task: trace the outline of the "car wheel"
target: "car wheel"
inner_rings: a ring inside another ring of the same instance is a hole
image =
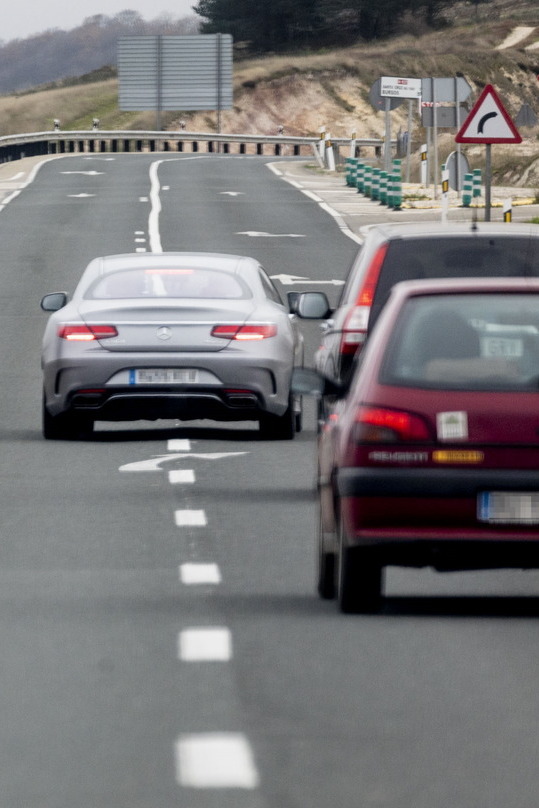
[[[342,526],[340,530],[339,553],[338,586],[337,598],[340,611],[347,614],[376,613],[381,609],[382,600],[383,566],[373,560],[369,550],[359,547],[350,548],[345,545]]]
[[[296,427],[296,414],[291,396],[286,412],[282,416],[278,416],[268,413],[261,414],[259,419],[260,435],[261,439],[266,440],[290,440],[294,438]]]
[[[93,432],[93,420],[86,417],[78,417],[71,414],[65,413],[55,416],[51,415],[46,406],[44,397],[43,399],[42,418],[42,431],[44,439],[53,440],[67,440],[86,437]]]
[[[318,536],[318,573],[317,590],[320,597],[325,600],[333,600],[336,596],[336,584],[335,579],[336,557],[334,552],[329,552],[326,550],[321,509],[319,509]]]

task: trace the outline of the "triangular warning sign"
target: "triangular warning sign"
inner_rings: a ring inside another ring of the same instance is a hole
[[[455,139],[457,143],[519,143],[523,140],[492,85],[487,85],[483,90],[480,96],[464,122]]]

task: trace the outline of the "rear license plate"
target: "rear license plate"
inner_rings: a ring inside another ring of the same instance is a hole
[[[140,385],[179,384],[192,384],[198,382],[198,371],[194,369],[168,368],[145,368],[143,369],[135,369],[130,371],[130,384]]]
[[[539,492],[484,492],[478,495],[478,520],[483,522],[513,524],[539,524]]]

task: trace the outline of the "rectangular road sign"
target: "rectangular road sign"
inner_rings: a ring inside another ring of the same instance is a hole
[[[232,67],[233,61],[232,37],[226,34],[184,36],[168,35],[128,36],[120,37],[118,45],[119,101],[120,110],[164,110],[174,111],[221,110],[232,108],[233,102]]]
[[[411,98],[417,98],[421,97],[422,80],[415,78],[381,77],[380,91],[380,95],[384,97]]]

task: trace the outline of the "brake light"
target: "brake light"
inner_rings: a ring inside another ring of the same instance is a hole
[[[376,252],[368,268],[364,279],[359,290],[354,307],[349,313],[344,321],[340,349],[342,354],[355,354],[357,348],[365,342],[370,312],[375,294],[379,276],[389,245],[386,241]]]
[[[354,438],[356,443],[385,443],[422,441],[431,439],[426,422],[418,415],[405,411],[377,407],[363,406],[359,408],[355,419],[354,432]]]
[[[226,324],[228,325],[217,325],[212,328],[212,336],[231,340],[247,341],[260,340],[272,337],[277,334],[277,326],[274,324],[260,325]]]
[[[66,324],[58,327],[58,337],[70,341],[84,341],[84,342],[109,338],[119,336],[115,326],[107,325],[68,325]]]

